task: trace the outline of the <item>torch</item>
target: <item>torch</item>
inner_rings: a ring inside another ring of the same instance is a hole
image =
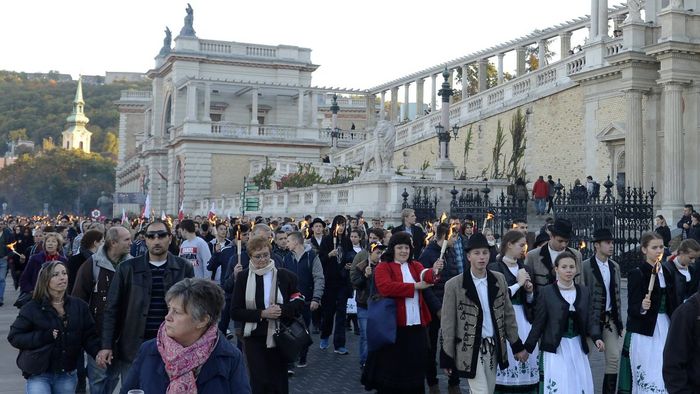
[[[334,249],[338,248],[337,247],[337,235],[339,224],[336,224],[333,231],[333,239]]]
[[[661,262],[663,255],[664,254],[660,254],[657,260],[652,269],[652,271],[649,283],[648,290],[647,295],[646,293],[645,299],[649,299],[650,301],[651,294],[654,288],[656,276],[660,268]]]
[[[485,229],[488,222],[490,220],[494,218],[494,214],[492,212],[488,212],[485,218],[483,223],[482,230],[481,229],[482,233],[484,229]]]
[[[451,225],[447,236],[443,241],[439,259],[443,258],[447,248],[448,244],[448,240],[452,238],[455,224]]]
[[[240,222],[237,226],[237,236],[236,240],[237,250],[237,265],[241,266],[241,252],[242,254],[241,245],[241,240],[242,242],[241,233],[241,229]]]

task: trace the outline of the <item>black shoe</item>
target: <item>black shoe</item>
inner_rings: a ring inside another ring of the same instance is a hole
[[[289,377],[293,377],[295,374],[294,370],[290,369],[289,368],[287,372],[288,376]]]
[[[0,306],[1,308],[4,304],[4,302],[0,301]]]

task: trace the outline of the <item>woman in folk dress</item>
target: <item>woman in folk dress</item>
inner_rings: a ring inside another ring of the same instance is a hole
[[[646,261],[628,273],[628,310],[627,331],[624,342],[621,360],[618,389],[618,393],[667,393],[662,374],[661,360],[670,323],[669,317],[675,308],[675,298],[671,273],[659,262],[664,252],[663,237],[656,233],[649,232],[642,235],[640,243]],[[648,298],[647,296],[651,277],[654,277],[653,290]]]
[[[532,352],[537,344],[538,338],[544,372],[539,392],[547,394],[556,393],[579,393],[590,394],[594,393],[593,379],[587,354],[589,350],[586,339],[587,335],[592,337],[599,351],[604,351],[604,346],[598,326],[594,322],[598,321],[598,316],[592,316],[594,310],[590,305],[590,294],[585,286],[576,285],[573,281],[576,271],[576,263],[575,256],[569,252],[563,252],[555,259],[556,283],[543,287],[538,294],[532,328],[525,344],[526,351]]]
[[[494,263],[489,264],[488,269],[502,273],[505,277],[509,289],[511,302],[513,306],[517,323],[519,337],[524,341],[530,332],[534,303],[534,287],[530,278],[531,276],[530,267],[526,267],[521,257],[527,244],[525,235],[522,231],[511,230],[504,235],[501,241],[500,254]],[[510,344],[507,349],[508,359],[508,369],[497,369],[496,378],[496,393],[533,393],[537,392],[539,380],[538,349],[534,350],[527,362],[519,362],[514,357]]]

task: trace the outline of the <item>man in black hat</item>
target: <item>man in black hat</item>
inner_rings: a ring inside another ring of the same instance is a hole
[[[558,255],[567,250],[573,254],[576,258],[577,273],[574,279],[575,284],[582,284],[581,271],[581,255],[579,251],[573,248],[567,247],[568,243],[572,236],[572,225],[569,220],[558,217],[550,228],[551,237],[547,244],[528,252],[526,260],[526,265],[530,266],[534,273],[534,278],[535,292],[537,293],[540,288],[549,284],[553,284],[556,280],[556,276],[553,263]]]
[[[482,233],[476,233],[467,241],[466,252],[470,267],[461,274],[454,277],[445,284],[443,303],[441,311],[441,345],[440,363],[450,377],[453,373],[468,378],[470,390],[474,393],[493,393],[495,389],[497,367],[503,369],[508,368],[508,361],[506,340],[510,343],[515,359],[523,362],[527,360],[528,356],[518,335],[515,313],[510,300],[508,285],[503,274],[486,269],[490,256],[488,241]]]
[[[623,343],[623,325],[621,319],[620,270],[619,265],[610,258],[614,253],[613,235],[609,229],[603,228],[594,231],[592,241],[595,248],[595,255],[582,263],[582,275],[584,284],[591,290],[591,306],[593,310],[593,316],[598,316],[597,322],[600,326],[600,330],[605,347],[605,371],[602,394],[616,393],[617,374],[619,361]],[[589,348],[594,345],[589,337]],[[591,359],[592,351],[589,356]]]

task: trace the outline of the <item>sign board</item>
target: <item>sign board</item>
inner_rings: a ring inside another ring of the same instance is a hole
[[[99,210],[95,209],[91,212],[91,216],[96,219],[96,218],[100,217],[101,213]]]

